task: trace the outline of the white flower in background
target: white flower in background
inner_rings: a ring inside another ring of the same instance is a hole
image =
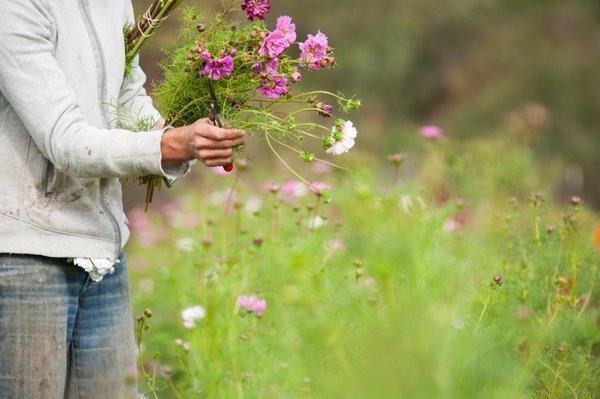
[[[356,129],[351,121],[345,121],[338,119],[335,126],[332,129],[332,134],[325,139],[325,147],[327,148],[326,152],[335,155],[340,155],[347,152],[354,147],[356,138],[358,133]]]
[[[244,209],[246,213],[250,214],[254,214],[258,213],[261,209],[263,204],[261,199],[257,197],[250,197],[246,202],[244,206]]]
[[[200,306],[194,306],[184,309],[181,314],[183,327],[187,329],[191,329],[195,327],[197,321],[202,320],[205,316],[205,309]]]
[[[317,216],[313,218],[311,218],[308,222],[308,228],[314,230],[318,229],[324,226],[326,223],[325,218],[324,220],[321,216]]]
[[[398,206],[402,209],[405,214],[410,215],[415,211],[417,207],[421,210],[424,210],[426,207],[424,200],[420,197],[414,197],[414,199],[409,195],[403,195],[398,202]]]
[[[176,248],[181,251],[186,252],[192,252],[194,248],[194,241],[193,239],[189,237],[179,239],[176,243]]]

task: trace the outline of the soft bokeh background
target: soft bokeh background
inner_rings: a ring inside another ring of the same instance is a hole
[[[320,29],[329,36],[340,63],[336,69],[304,74],[303,91],[316,88],[360,95],[366,107],[350,116],[360,130],[356,148],[335,160],[352,171],[320,170],[298,161],[293,164],[308,180],[330,183],[332,203],[326,206],[276,160],[262,140],[250,139],[244,155],[251,165],[226,176],[197,165],[192,175],[157,196],[149,213],[143,210],[144,192],[133,184],[125,185],[132,238],[127,248],[133,306],[137,317],[144,391],[152,398],[457,398],[595,398],[600,390],[600,297],[597,289],[600,266],[600,221],[592,207],[600,208],[600,5],[597,1],[511,0],[329,0],[274,0],[269,27],[281,13],[293,16],[301,38]],[[142,63],[152,82],[161,80],[159,47],[178,45],[176,15],[166,22],[142,53]],[[251,294],[267,301],[267,309],[260,318],[239,310],[237,296]],[[182,326],[182,310],[201,305],[207,312],[194,329]],[[440,125],[446,137],[430,141],[419,134],[422,125]],[[387,157],[400,152],[406,160],[395,165]],[[142,13],[150,1],[135,1],[138,13]],[[199,3],[216,8],[220,3],[211,0]],[[304,194],[294,194],[298,186],[304,187]]]
[[[304,88],[318,87],[358,94],[367,106],[355,117],[361,133],[354,160],[357,164],[373,166],[380,159],[396,151],[410,155],[421,124],[438,124],[452,137],[467,140],[476,136],[483,137],[502,131],[535,148],[537,162],[547,168],[557,197],[561,200],[573,194],[581,194],[588,204],[600,207],[600,27],[600,2],[587,0],[560,1],[556,0],[374,0],[370,1],[348,0],[317,1],[273,0],[272,20],[276,15],[289,14],[297,23],[301,38],[319,29],[326,33],[335,47],[339,65],[336,69],[306,76]],[[159,47],[172,46],[177,40],[177,16],[172,16],[142,52],[142,63],[149,76],[149,85],[162,77],[156,62],[162,57]],[[271,155],[264,148],[250,145],[249,156],[257,160]],[[143,193],[138,192],[127,196],[129,207],[143,200]],[[182,184],[192,185],[201,183],[201,170]],[[219,1],[195,0],[187,3],[218,7]],[[134,0],[136,11],[141,14],[150,1]],[[381,173],[393,173],[393,168],[385,169]],[[418,161],[416,154],[408,163]]]

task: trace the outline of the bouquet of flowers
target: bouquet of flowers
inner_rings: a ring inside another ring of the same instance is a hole
[[[325,91],[295,92],[295,88],[304,73],[334,67],[337,63],[325,33],[309,34],[305,40],[298,43],[295,24],[289,16],[280,16],[271,30],[264,21],[270,10],[269,0],[234,0],[217,14],[208,15],[196,7],[186,8],[183,13],[183,23],[178,48],[168,51],[161,65],[165,78],[156,85],[153,95],[158,109],[166,119],[167,124],[177,127],[192,124],[198,119],[207,117],[211,111],[211,91],[217,99],[222,117],[230,125],[247,131],[263,139],[281,162],[299,178],[310,186],[309,182],[293,169],[280,153],[280,149],[293,152],[307,162],[322,162],[336,166],[318,157],[307,149],[306,139],[320,140],[325,152],[334,155],[344,154],[354,146],[358,131],[351,121],[334,117],[336,112],[347,113],[360,107],[361,100],[346,97],[342,94]],[[157,20],[147,15],[157,15],[162,18],[169,14],[159,13],[161,5],[171,11],[176,0],[156,0],[148,11],[134,30],[140,30],[143,26],[155,28]],[[153,187],[161,182],[159,178],[146,177],[142,181]],[[241,13],[245,18],[236,24],[234,13]],[[139,40],[148,34],[127,35]],[[136,52],[130,51],[127,59],[132,59]],[[141,45],[135,43],[138,52]],[[127,49],[135,48],[128,44]],[[313,115],[322,120],[316,121]]]

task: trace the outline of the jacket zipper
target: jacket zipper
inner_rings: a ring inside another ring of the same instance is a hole
[[[100,93],[101,93],[98,103],[100,113],[106,128],[108,128],[109,124],[103,108],[103,103],[106,93],[106,81],[105,58],[101,45],[99,42],[97,33],[92,21],[87,1],[83,0],[79,0],[79,6],[87,32],[90,38],[94,52],[99,60],[96,63]],[[114,259],[118,259],[120,251],[121,239],[121,232],[116,218],[111,212],[106,202],[107,198],[107,179],[101,177],[100,182],[100,202],[102,207],[109,219],[113,228],[116,242],[116,246]]]

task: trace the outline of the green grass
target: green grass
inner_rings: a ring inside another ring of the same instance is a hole
[[[333,184],[333,204],[315,207],[317,200],[312,193],[291,204],[270,193],[262,193],[252,170],[242,172],[236,192],[240,207],[252,196],[261,195],[264,204],[258,216],[249,214],[241,208],[224,215],[222,203],[211,205],[208,189],[225,190],[233,178],[208,177],[202,190],[177,191],[180,210],[168,213],[150,212],[151,226],[143,229],[159,237],[156,243],[144,247],[134,236],[128,250],[135,313],[152,308],[153,316],[143,322],[151,327],[142,334],[142,349],[150,384],[142,384],[149,397],[216,398],[593,398],[599,390],[598,268],[600,256],[591,239],[598,217],[582,205],[556,204],[546,195],[542,205],[531,201],[536,190],[547,188],[546,173],[536,173],[529,150],[499,138],[458,146],[451,143],[431,143],[422,156],[422,167],[416,177],[391,187],[383,178],[366,172],[324,178]],[[269,301],[263,317],[238,314],[236,297],[251,293]],[[182,328],[180,310],[196,304],[206,308],[206,316],[192,331]],[[191,212],[200,216],[200,225],[186,229],[176,220]],[[325,227],[308,230],[306,220],[317,213],[327,219]],[[178,239],[193,238],[195,246],[191,253],[177,248]],[[460,230],[448,233],[443,226],[453,217],[462,222]],[[329,242],[339,238],[346,248],[332,251]],[[189,353],[174,343],[178,337],[190,345]],[[257,237],[265,240],[260,248],[252,242]],[[557,228],[552,234],[546,231],[549,224]],[[160,376],[154,380],[152,371],[158,368]]]

